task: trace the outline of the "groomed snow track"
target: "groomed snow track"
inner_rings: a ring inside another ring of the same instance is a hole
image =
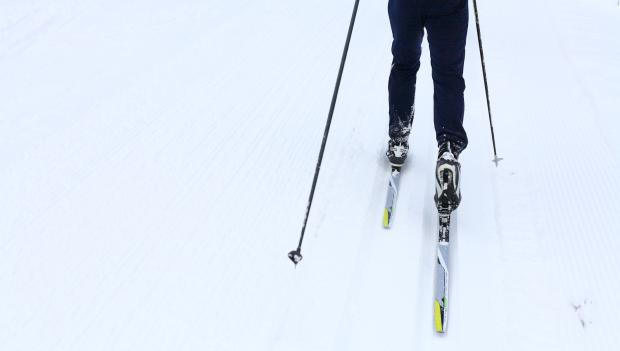
[[[393,228],[385,231],[381,224],[389,167],[384,158],[387,123],[387,79],[391,58],[387,3],[362,0],[304,244],[304,259],[295,270],[285,254],[296,245],[353,1],[183,1],[173,4],[160,1],[35,0],[0,3],[0,350],[308,350],[614,350],[620,347],[615,329],[620,313],[620,282],[616,277],[620,248],[619,228],[620,114],[620,10],[613,1],[478,0],[501,164],[494,167],[474,23],[470,22],[466,68],[466,126],[471,143],[461,157],[463,200],[451,237],[450,329],[443,337],[433,332],[432,295],[437,216],[432,199],[436,150],[432,120],[432,83],[426,46],[418,81],[411,158],[403,172]]]

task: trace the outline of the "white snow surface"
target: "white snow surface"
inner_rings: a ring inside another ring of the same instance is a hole
[[[620,182],[620,8],[615,0],[478,0],[499,156],[505,159],[494,166],[472,5],[466,64],[466,126],[471,143],[461,157],[463,201],[452,227],[449,333],[440,336],[433,331],[432,296],[437,220],[432,198],[436,150],[432,120],[432,85],[427,46],[419,75],[411,158],[403,173],[393,228],[385,231],[381,225],[389,168],[383,154],[387,136],[387,81],[391,60],[387,1],[362,0],[303,248],[304,259],[295,270],[285,254],[296,247],[353,2],[320,0],[219,1],[9,0],[0,3],[0,350],[311,350],[619,350],[620,300]]]

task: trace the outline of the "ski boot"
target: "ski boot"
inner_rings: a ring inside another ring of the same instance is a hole
[[[454,142],[446,141],[440,145],[436,167],[436,192],[434,198],[435,204],[440,214],[448,214],[455,210],[459,205],[461,200],[460,185],[459,187],[460,177],[460,164],[458,161],[458,157],[461,150]]]
[[[408,141],[401,141],[394,139],[390,139],[388,143],[388,149],[386,155],[391,165],[398,168],[402,166],[407,158],[407,154],[409,149]]]

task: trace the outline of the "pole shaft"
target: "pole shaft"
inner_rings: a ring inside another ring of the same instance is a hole
[[[346,40],[343,52],[341,59],[340,66],[331,102],[322,142],[315,170],[313,181],[310,192],[304,220],[297,250],[301,252],[301,249],[310,212],[316,187],[325,150],[331,124],[334,112],[338,94],[341,81],[346,60],[350,43],[359,4],[359,0],[355,0],[355,2]]]
[[[493,125],[492,118],[490,101],[489,92],[485,62],[483,49],[481,35],[481,31],[479,22],[479,18],[477,4],[477,0],[473,0],[477,32],[479,48],[480,55],[485,89],[487,107],[490,126],[493,148],[495,158],[497,161],[497,152]]]

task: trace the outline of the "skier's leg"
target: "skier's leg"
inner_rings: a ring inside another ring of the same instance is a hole
[[[432,66],[432,75],[434,83],[434,120],[437,140],[439,145],[447,141],[451,141],[454,147],[462,151],[467,145],[467,136],[463,127],[464,105],[464,95],[465,83],[463,77],[463,72],[467,31],[468,27],[468,0],[450,0],[438,4],[426,19],[425,24],[427,30]]]
[[[468,0],[447,0],[442,2],[435,3],[430,10],[425,23],[427,29],[433,75],[434,89],[434,118],[437,140],[440,147],[436,168],[436,190],[434,199],[438,210],[442,213],[449,213],[457,208],[461,202],[460,181],[460,164],[458,160],[459,153],[467,146],[467,136],[463,127],[464,103],[464,93],[465,85],[463,77],[463,72],[468,21]]]
[[[406,0],[389,0],[388,11],[393,37],[392,48],[393,60],[389,80],[389,131],[390,139],[400,142],[407,142],[411,127],[414,109],[414,100],[416,80],[416,74],[420,66],[421,45],[423,37],[423,23],[418,1]]]

